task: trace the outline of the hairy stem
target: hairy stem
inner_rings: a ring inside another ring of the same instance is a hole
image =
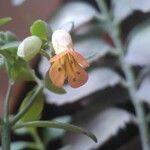
[[[143,150],[150,150],[149,132],[148,125],[146,121],[146,119],[144,109],[142,103],[135,95],[136,91],[136,87],[134,75],[133,71],[131,66],[124,61],[125,49],[120,38],[120,30],[118,25],[113,23],[113,21],[110,15],[109,16],[109,12],[105,3],[103,0],[99,0],[98,3],[102,13],[106,15],[107,17],[106,25],[110,27],[110,36],[111,36],[116,48],[117,49],[119,53],[118,58],[119,56],[119,61],[122,67],[122,69],[125,75],[126,79],[127,86],[130,98],[133,104],[135,109],[136,115],[138,122],[139,130],[141,138],[142,146]]]

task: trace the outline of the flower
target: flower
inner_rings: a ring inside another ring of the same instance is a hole
[[[26,38],[21,42],[21,43],[18,48],[17,53],[17,55],[27,61],[31,60],[40,50],[42,45],[42,42],[40,38],[36,36],[30,36]]]
[[[81,86],[86,83],[88,79],[88,75],[84,68],[89,66],[89,64],[85,58],[80,54],[73,49],[73,45],[71,37],[69,33],[63,30],[57,30],[53,33],[52,38],[52,44],[56,55],[50,59],[51,66],[49,72],[49,76],[54,85],[59,86],[57,87],[62,87],[65,81],[68,81],[68,83],[71,87],[76,88]]]

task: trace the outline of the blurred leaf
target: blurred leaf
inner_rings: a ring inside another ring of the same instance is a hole
[[[106,43],[103,41],[98,37],[88,37],[86,38],[76,42],[74,46],[75,46],[75,50],[79,51],[79,53],[80,53],[86,58],[90,57],[88,56],[94,56],[89,60],[92,62],[104,56],[109,53],[113,53],[113,51],[111,51],[111,47]]]
[[[150,12],[150,1],[148,0],[141,0],[143,1],[139,0],[133,0],[130,2],[132,6],[135,10],[139,10],[146,13],[146,12]]]
[[[19,58],[15,59],[16,58],[11,58],[11,60],[8,56],[7,61],[8,72],[10,77],[10,78],[15,81],[20,80],[32,81],[34,80],[33,76],[31,72],[28,68],[25,61]]]
[[[5,40],[5,33],[1,31],[0,32],[0,46],[4,45],[6,41]]]
[[[5,38],[7,42],[10,42],[17,41],[17,37],[16,36],[13,32],[9,31],[6,31],[5,34]]]
[[[150,86],[150,75],[148,75],[143,79],[142,83],[141,83],[139,88],[136,94],[137,97],[141,100],[150,104],[150,90],[149,92]]]
[[[12,52],[15,52],[16,54],[16,51],[20,43],[21,42],[16,41],[15,42],[11,42],[7,43],[0,47],[0,51],[3,50],[8,50]]]
[[[64,136],[65,132],[65,130],[58,129],[52,128],[43,128],[42,132],[43,130],[43,140],[46,146],[50,141],[51,141],[61,137]],[[55,121],[56,121],[64,123],[69,123],[71,119],[69,116],[62,116],[64,117],[59,117],[52,120]]]
[[[60,26],[60,29],[62,29],[68,32],[69,32],[73,31],[74,27],[74,22],[68,22]]]
[[[31,127],[35,128],[40,127],[54,128],[63,129],[65,130],[74,132],[83,134],[89,137],[94,141],[97,142],[97,140],[95,136],[95,135],[90,132],[83,129],[77,126],[67,123],[63,123],[55,121],[32,121],[34,122],[29,122],[21,124],[21,122],[19,125],[19,123],[14,126],[14,129],[22,128],[27,127]]]
[[[87,3],[83,2],[76,1],[74,2],[69,2],[61,7],[57,12],[54,17],[53,16],[51,20],[50,21],[50,26],[55,30],[62,26],[62,25],[67,23],[69,22],[73,22],[75,27],[75,28],[81,25],[90,21],[97,13],[96,9]]]
[[[30,31],[32,35],[36,35],[37,36],[43,40],[46,40],[47,41],[50,36],[51,36],[52,32],[51,30],[50,32],[48,26],[46,22],[41,20],[36,20],[32,25],[30,28]]]
[[[89,75],[89,79],[86,84],[76,89],[72,88],[71,87],[67,85],[65,88],[67,93],[62,95],[59,95],[51,92],[45,91],[45,94],[47,102],[52,103],[50,104],[62,105],[67,103],[71,103],[79,100],[82,98],[86,97],[100,90],[102,90],[108,87],[113,87],[118,84],[122,82],[122,80],[120,76],[115,72],[112,70],[108,68],[99,68],[101,69],[96,69],[90,72]]]
[[[4,25],[10,22],[11,20],[12,22],[12,18],[10,17],[2,17],[4,18],[0,18],[0,26]]]
[[[120,1],[116,0],[112,0],[113,8],[114,21],[115,23],[119,23],[125,19],[130,15],[136,10],[139,10],[143,12],[149,12],[150,10],[150,1],[148,0],[118,0]]]
[[[4,58],[0,56],[0,69],[4,67],[5,63],[5,62]]]
[[[11,0],[12,5],[15,6],[19,6],[23,4],[26,0]]]
[[[45,78],[44,77],[44,81],[45,89],[46,87],[49,91],[59,94],[64,94],[67,92],[62,88],[60,88],[54,85],[49,78],[48,72],[47,71]]]
[[[128,40],[129,40],[128,46],[127,49],[126,61],[130,64],[134,65],[138,65],[142,66],[145,65],[149,65],[150,63],[150,47],[149,49],[150,45],[150,29],[149,22],[147,22],[143,24],[134,29],[131,33]]]
[[[90,130],[91,131],[97,136],[98,140],[98,144],[93,143],[86,138],[85,138],[81,135],[75,135],[71,134],[71,133],[66,135],[65,140],[65,144],[69,144],[71,145],[71,149],[73,149],[80,150],[78,149],[86,150],[95,149],[101,146],[108,140],[113,136],[117,134],[120,129],[124,129],[126,126],[126,124],[132,121],[134,121],[134,117],[131,114],[124,110],[117,108],[110,108],[102,109],[93,107],[92,109],[87,108],[86,110],[80,112],[75,116],[74,123],[79,125]],[[84,144],[84,149],[83,147]]]
[[[42,111],[43,111],[44,103],[43,97],[41,93],[36,97],[36,99],[28,111],[20,120],[22,122],[26,122],[38,120],[40,119]],[[27,104],[28,103],[33,92],[30,92],[27,96],[23,101],[19,109],[20,112]]]
[[[119,23],[128,17],[133,11],[131,4],[131,0],[118,0],[120,1],[116,0],[112,0],[113,8],[114,21],[115,23]]]
[[[59,150],[71,150],[71,145],[68,145],[64,146],[58,149]]]
[[[28,142],[15,142],[11,143],[11,149],[14,150],[22,150],[26,148],[27,148]]]
[[[12,142],[11,145],[11,150],[24,150],[26,148],[31,148],[31,149],[36,147],[32,144],[34,143],[28,142],[20,141],[18,142]],[[2,150],[1,146],[0,149],[1,150]]]

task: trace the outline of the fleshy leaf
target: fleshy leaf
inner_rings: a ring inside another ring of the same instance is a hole
[[[46,42],[51,35],[52,34],[52,30],[51,32],[46,22],[41,20],[38,20],[34,22],[30,28],[30,31],[32,35],[36,35],[37,36],[43,40],[46,40]]]

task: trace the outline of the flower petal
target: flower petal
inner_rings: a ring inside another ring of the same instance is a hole
[[[50,64],[51,63],[55,61],[59,61],[57,60],[59,59],[64,56],[64,55],[68,53],[68,50],[67,50],[63,52],[61,52],[61,53],[56,55],[49,60]]]
[[[88,62],[82,55],[77,52],[73,50],[69,50],[69,52],[74,58],[77,62],[85,67],[89,67],[89,63]]]
[[[52,65],[50,69],[49,70],[49,76],[54,85],[59,86],[57,87],[62,87],[64,83],[65,79],[65,70],[64,69],[59,62],[60,61],[55,61]]]
[[[70,70],[71,69],[67,68],[68,84],[72,87],[75,88],[77,88],[83,85],[87,82],[88,78],[88,74],[87,73],[79,64],[75,62],[75,64],[72,64],[72,72],[68,70]]]

